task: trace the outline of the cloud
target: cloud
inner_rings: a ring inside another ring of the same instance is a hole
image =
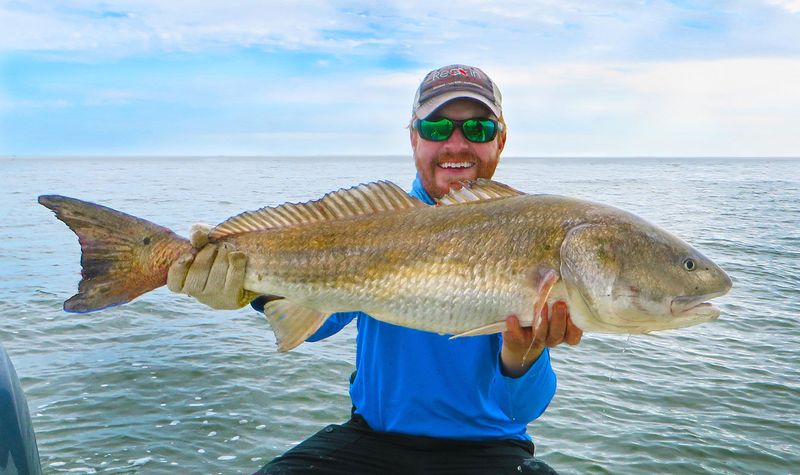
[[[391,39],[376,35],[377,29],[369,27],[369,15],[360,9],[321,0],[304,0],[293,2],[267,2],[247,0],[232,0],[224,2],[204,0],[164,2],[152,0],[114,2],[114,10],[108,10],[106,2],[87,0],[68,0],[60,2],[37,2],[27,1],[5,2],[0,7],[0,18],[4,26],[1,43],[4,50],[85,51],[116,48],[123,54],[151,51],[194,51],[217,47],[246,47],[257,46],[296,49],[306,48],[321,49],[343,46],[356,47],[368,44],[392,43]]]
[[[768,3],[779,6],[785,9],[789,12],[793,14],[800,13],[800,0],[768,0]]]
[[[166,2],[151,0],[114,2],[114,11],[108,10],[105,2],[85,0],[71,0],[57,3],[43,2],[6,2],[0,9],[0,21],[4,26],[0,43],[5,51],[51,51],[82,52],[112,56],[172,51],[195,52],[216,48],[257,46],[290,49],[331,49],[339,46],[354,47],[374,43],[384,43],[389,40],[369,37],[330,40],[324,33],[329,30],[359,31],[360,27],[353,14],[335,9],[332,3],[320,0],[309,0],[293,2],[265,2],[245,0],[216,1],[204,0]]]
[[[381,2],[306,0],[287,2],[248,0],[196,0],[190,1],[118,0],[110,10],[107,2],[94,0],[67,0],[55,3],[26,1],[4,2],[0,7],[0,48],[5,51],[70,52],[78,58],[113,57],[170,52],[206,52],[210,50],[246,48],[289,51],[311,51],[336,58],[357,56],[374,57],[392,55],[427,64],[446,64],[455,61],[476,62],[494,57],[498,62],[516,61],[524,64],[606,58],[620,60],[646,57],[650,59],[732,57],[741,53],[800,54],[800,20],[797,0],[733,1],[724,8],[705,2],[621,2],[617,0],[509,1],[503,3],[466,0],[446,6],[418,0]]]
[[[523,155],[648,155],[670,156],[717,155],[723,156],[800,155],[800,139],[792,130],[800,120],[800,59],[752,59],[635,63],[595,63],[552,65],[525,71],[510,68],[496,71],[497,81],[503,85],[510,131],[509,153]]]
[[[97,65],[85,66],[86,73],[39,85],[26,79],[26,88],[42,87],[32,98],[6,97],[2,102],[7,116],[7,150],[19,153],[32,149],[39,153],[270,154],[295,155],[324,154],[408,154],[408,122],[413,94],[426,69],[394,72],[380,69],[336,70],[319,74],[285,74],[265,68],[237,69],[224,62],[203,62],[199,65],[187,63],[166,71],[132,74],[113,63],[101,68]],[[800,119],[800,59],[745,58],[741,59],[668,61],[567,62],[556,64],[517,64],[485,68],[502,89],[509,134],[506,156],[800,156],[796,126]],[[45,139],[36,131],[49,130]]]

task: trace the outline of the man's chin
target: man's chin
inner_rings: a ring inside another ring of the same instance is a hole
[[[449,169],[443,170],[441,169],[437,170],[437,186],[442,193],[445,194],[452,188],[452,185],[465,181],[475,180],[477,178],[476,167],[465,169]]]

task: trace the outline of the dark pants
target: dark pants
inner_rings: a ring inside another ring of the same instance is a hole
[[[423,474],[558,474],[544,462],[534,458],[534,445],[525,441],[511,440],[476,442],[411,436],[373,431],[359,415],[354,415],[351,420],[341,425],[330,425],[267,464],[255,474],[345,474],[350,475],[359,474],[402,475]]]

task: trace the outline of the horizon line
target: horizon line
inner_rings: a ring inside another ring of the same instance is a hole
[[[293,155],[289,154],[283,155],[263,155],[253,154],[241,155],[237,154],[227,155],[221,154],[199,155],[187,154],[183,155],[171,154],[77,154],[55,155],[13,155],[0,155],[0,160],[29,159],[70,159],[103,158],[154,159],[183,159],[187,158],[212,159],[223,159],[228,158],[243,159],[296,158],[401,158],[410,158],[412,154],[388,154],[384,155],[368,154],[337,154]],[[548,155],[502,155],[502,159],[655,159],[800,159],[800,155],[757,155],[737,156],[715,155]]]

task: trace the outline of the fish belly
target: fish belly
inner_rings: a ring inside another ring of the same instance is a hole
[[[347,285],[334,285],[336,277],[315,282],[309,280],[305,282],[289,281],[273,277],[263,277],[259,280],[255,272],[247,275],[245,287],[256,292],[280,295],[297,303],[327,314],[345,311],[362,311],[381,321],[416,329],[444,334],[456,334],[503,320],[507,315],[514,314],[528,322],[532,320],[533,301],[535,296],[532,289],[517,282],[507,276],[481,279],[457,274],[446,274],[432,266],[437,272],[425,272],[418,269],[398,268],[396,273],[382,276],[364,276],[360,279],[354,279]]]

